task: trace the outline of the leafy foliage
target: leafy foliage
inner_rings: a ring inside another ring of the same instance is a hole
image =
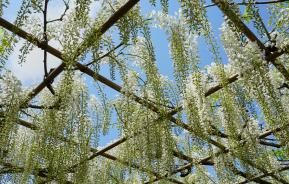
[[[200,0],[179,0],[180,10],[174,15],[170,15],[168,0],[149,0],[152,6],[161,6],[163,10],[145,15],[137,1],[115,0],[101,1],[81,0],[71,1],[61,0],[55,1],[63,5],[64,11],[55,19],[46,19],[50,12],[49,0],[22,0],[14,26],[1,19],[0,40],[0,53],[1,57],[0,74],[0,182],[27,183],[149,183],[156,181],[163,183],[244,183],[252,181],[262,183],[275,182],[288,183],[288,165],[283,166],[289,155],[289,133],[288,129],[289,115],[288,59],[289,40],[288,27],[288,2],[271,2],[267,5],[270,18],[269,25],[261,16],[260,3],[251,0],[240,3],[222,0],[214,0],[212,5],[205,5],[206,1]],[[49,53],[62,60],[63,64],[49,72],[42,83],[31,91],[25,88],[9,69],[9,58],[14,48],[22,38],[18,63],[24,64],[28,55],[37,47],[44,49],[44,60],[50,61],[46,54]],[[172,76],[162,75],[157,49],[158,45],[153,38],[155,29],[159,29],[166,34],[173,68]],[[225,15],[219,42],[211,28],[208,10],[211,6],[218,6]],[[203,68],[200,53],[203,44],[207,45],[207,55],[211,55],[212,63]],[[121,138],[102,148],[103,138],[116,134]],[[0,1],[0,15],[9,4],[8,1]],[[110,79],[100,75],[104,73],[110,75]],[[107,87],[119,92],[118,96]],[[100,7],[96,12],[94,6]]]

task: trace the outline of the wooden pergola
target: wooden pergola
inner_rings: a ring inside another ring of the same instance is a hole
[[[174,183],[183,184],[183,182],[173,178],[171,176],[191,168],[195,165],[204,165],[213,166],[212,156],[205,156],[201,159],[196,159],[186,155],[179,151],[175,150],[173,155],[178,158],[186,161],[187,164],[177,168],[170,173],[163,175],[142,167],[138,165],[127,162],[106,152],[137,136],[144,132],[136,132],[131,136],[127,137],[123,137],[99,150],[92,147],[90,148],[91,154],[85,161],[89,161],[99,156],[109,159],[124,165],[154,176],[154,178],[146,183],[152,183],[161,180],[166,180]],[[285,79],[289,81],[289,73],[284,66],[275,60],[286,52],[282,50],[278,50],[273,52],[266,52],[270,50],[268,49],[248,27],[234,12],[226,1],[222,0],[211,0],[234,24],[252,42],[256,42],[259,48],[263,51],[267,53],[265,60],[270,63],[283,75]],[[121,86],[109,79],[92,70],[84,64],[77,62],[75,66],[80,71],[93,79],[102,83],[114,90],[142,105],[148,109],[156,113],[161,113],[156,105],[149,101],[132,93],[125,92]],[[44,51],[64,61],[63,53],[55,48],[47,44],[47,41],[40,40],[33,35],[14,25],[1,17],[0,18],[0,26],[6,29],[25,40],[33,44]],[[289,183],[275,173],[289,170],[289,165],[280,168],[273,172],[258,166],[251,162],[249,165],[263,173],[259,175],[252,175],[249,173],[245,173],[237,169],[234,172],[245,179],[242,183],[247,183],[253,181],[257,183],[271,183],[262,179],[266,177],[270,177],[281,183]],[[55,78],[61,74],[65,69],[65,64],[63,61],[60,65],[47,75],[43,81],[29,93],[26,101],[22,104],[21,108],[42,108],[39,106],[30,104],[31,101],[46,87],[52,84]],[[139,2],[139,0],[129,0],[121,7],[98,29],[92,31],[91,36],[101,37],[107,31]],[[181,121],[174,117],[178,112],[183,111],[183,107],[176,107],[172,110],[167,112],[165,116],[171,123],[184,129],[189,132],[193,132],[192,127],[186,123]],[[286,125],[273,129],[266,130],[259,135],[259,144],[272,147],[281,148],[281,144],[269,142],[263,139],[288,127],[289,123],[286,123]],[[239,80],[239,75],[236,74],[226,79],[226,84],[219,84],[207,90],[205,96],[207,97],[223,89],[224,85],[229,85]],[[221,143],[211,138],[207,142],[220,149],[214,156],[229,153],[231,150]],[[0,163],[5,169],[0,174],[7,173],[20,172],[25,169],[8,163]],[[38,130],[37,126],[20,118],[16,123],[29,129],[34,130]],[[47,172],[44,168],[43,170],[37,170],[35,174],[42,177],[47,177]],[[229,136],[218,130],[212,134],[225,139]],[[81,163],[77,163],[69,168],[67,172],[71,172]],[[84,52],[84,50],[79,49],[75,55],[76,58]],[[61,141],[69,141],[62,136]],[[78,144],[76,141],[72,144]],[[156,121],[162,117],[160,116]]]

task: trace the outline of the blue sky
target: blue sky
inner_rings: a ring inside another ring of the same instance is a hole
[[[159,69],[161,73],[169,76],[169,78],[172,78],[173,65],[170,57],[168,47],[167,36],[164,31],[153,27],[152,32],[152,37],[158,63]],[[222,14],[216,6],[214,7],[207,8],[208,14],[209,19],[212,27],[213,32],[218,44],[220,44],[220,29],[223,19]],[[209,53],[207,45],[205,43],[203,38],[199,38],[199,50],[201,61],[200,65],[203,67],[211,63],[212,59]],[[20,5],[20,0],[15,0],[10,2],[8,9],[6,9],[3,17],[11,22],[15,21],[16,13],[19,9]],[[49,12],[50,10],[49,18],[55,18],[60,15],[64,8],[63,4],[59,1],[55,1],[51,0]],[[23,68],[21,69],[33,71],[28,73],[24,73],[20,78],[22,77],[24,84],[28,86],[32,82],[39,82],[33,78],[28,77],[32,76],[34,71],[33,67],[24,67],[27,65],[23,64]],[[151,6],[148,0],[142,0],[140,2],[143,15],[144,14],[148,14],[152,10],[161,10],[159,3],[156,7]],[[169,14],[173,15],[179,9],[179,5],[176,0],[169,0]],[[16,54],[10,57],[8,64],[13,70],[17,61]],[[261,15],[265,18],[265,22],[267,22],[268,18],[265,6],[261,6]],[[223,48],[219,45],[221,56],[224,62],[228,62],[225,54]],[[35,54],[33,60],[37,58],[41,59],[42,50],[37,50],[32,54]],[[50,60],[52,60],[50,63],[55,67],[59,63],[56,59],[51,57]],[[34,63],[34,68],[41,67],[42,62]],[[94,8],[99,8],[99,2],[95,2]],[[41,70],[36,72],[39,76]],[[17,74],[19,68],[18,67],[15,73]],[[209,0],[206,4],[210,4]]]
[[[21,66],[17,64],[18,57],[16,48],[15,51],[10,58],[8,62],[8,65],[13,72],[20,78],[24,86],[27,87],[38,84],[42,80],[43,76],[42,61],[42,51],[38,49],[33,50],[31,54],[28,57],[28,62]],[[152,37],[155,50],[160,73],[164,75],[168,76],[168,78],[173,79],[173,64],[169,54],[167,36],[164,31],[156,28],[152,28]],[[215,36],[218,44],[220,44],[220,30],[221,25],[223,21],[223,17],[221,12],[216,6],[214,7],[207,8],[208,14],[209,19]],[[208,48],[203,38],[199,38],[199,50],[201,62],[200,65],[203,67],[210,64],[212,60],[212,56],[209,53]],[[12,22],[15,21],[16,13],[19,9],[20,5],[20,0],[11,1],[10,6],[5,10],[4,14],[4,18]],[[59,1],[51,1],[49,10],[50,12],[49,17],[50,19],[58,17],[60,15],[64,8],[63,4]],[[143,14],[148,14],[152,10],[160,10],[161,8],[159,4],[155,7],[151,6],[147,0],[141,0],[141,9]],[[100,146],[104,146],[108,142],[118,137],[117,133],[113,131],[106,136],[101,138]],[[179,5],[176,0],[169,0],[169,14],[173,15],[179,10]],[[60,61],[52,56],[49,56],[49,63],[50,67],[54,67],[58,65]],[[95,85],[92,85],[92,81],[88,78],[87,80],[90,90],[92,94],[96,93]],[[266,11],[265,6],[261,6],[261,13],[267,23],[268,17]],[[100,72],[103,75],[109,78],[109,74],[108,67],[103,67]],[[113,98],[117,94],[112,90],[106,88],[105,92],[108,92],[108,96]],[[220,52],[224,63],[226,63],[227,59],[223,49],[220,45]],[[96,2],[93,7],[95,8],[99,8],[99,2]],[[211,4],[209,0],[207,4]]]
[[[155,51],[156,55],[157,63],[159,70],[160,74],[167,76],[169,79],[173,79],[173,63],[170,56],[169,52],[168,41],[167,42],[168,35],[166,35],[164,30],[160,30],[159,28],[152,28],[152,38]],[[219,44],[219,39],[220,31],[219,29],[223,21],[222,15],[220,11],[219,11],[217,7],[213,7],[209,9],[209,13],[208,15],[210,19],[213,19],[212,27],[214,32]],[[199,48],[201,63],[199,64],[203,67],[211,63],[212,59],[209,53],[208,48],[203,38],[200,38]],[[160,3],[155,7],[150,5],[147,1],[141,1],[141,6],[142,14],[146,15],[153,10],[161,10]],[[101,138],[100,145],[106,145],[108,140],[113,140],[119,137],[116,131],[111,130],[108,135]],[[179,4],[175,1],[170,0],[169,14],[174,15],[179,9]],[[100,72],[105,76],[109,76],[109,71],[107,66]],[[118,93],[106,88],[106,91],[110,94],[108,95],[112,97]],[[226,58],[223,50],[221,48],[221,57]]]
[[[17,51],[9,58],[8,65],[15,74],[22,80],[23,84],[27,87],[36,84],[41,81],[43,77],[42,60],[42,51],[36,48],[28,58],[29,62],[24,64],[21,68],[17,63]],[[167,36],[164,31],[160,30],[156,28],[152,28],[152,37],[155,50],[160,73],[168,76],[171,80],[173,77],[173,64],[170,57],[168,47]],[[218,44],[220,44],[220,30],[221,25],[223,21],[222,13],[220,11],[217,7],[211,7],[207,9],[208,11],[208,16]],[[203,38],[199,38],[199,50],[201,62],[201,66],[203,67],[210,64],[212,60],[212,55],[207,53],[209,53],[208,48],[205,43]],[[8,9],[4,12],[4,18],[12,22],[15,18],[16,14],[16,10],[19,9],[20,1],[18,0],[12,0],[10,5]],[[99,145],[104,146],[113,140],[119,138],[118,132],[113,128],[108,134],[108,135],[100,137],[100,141]],[[142,13],[145,14],[149,13],[153,9],[160,10],[160,6],[158,3],[157,7],[152,7],[148,2],[148,0],[141,0],[141,5]],[[179,10],[179,6],[176,0],[170,0],[170,6],[169,13],[173,14]],[[54,7],[51,7],[52,13],[56,18],[60,14],[64,7],[60,5],[54,4]],[[88,78],[87,81],[89,89],[92,94],[96,94],[96,90],[95,85],[92,84],[92,80]],[[50,67],[55,67],[60,63],[59,60],[53,57],[50,57]],[[269,21],[266,11],[265,6],[260,6],[262,11],[261,10],[262,17],[265,17],[265,22]],[[118,93],[110,89],[106,88],[105,92],[107,92],[109,97],[112,98]],[[109,77],[108,66],[101,69],[100,73],[105,76]],[[227,59],[223,49],[220,45],[220,52],[224,63],[226,63]],[[98,7],[97,2],[94,8]],[[113,117],[113,121],[115,121],[115,117]]]
[[[159,69],[162,74],[169,74],[169,78],[173,77],[172,76],[172,63],[169,55],[168,48],[167,36],[164,31],[154,28],[152,30],[152,36],[158,62]],[[21,69],[15,64],[17,59],[16,54],[11,57],[11,60],[7,63],[12,69],[14,69],[18,76],[23,79],[23,83],[26,87],[30,85],[31,81],[35,83],[39,82],[38,78],[39,78],[41,70],[34,70],[30,66],[24,63]],[[219,28],[222,22],[222,17],[220,11],[215,7],[211,7],[208,12],[209,18],[213,19],[212,27],[215,33],[218,39],[219,32]],[[5,11],[4,18],[12,22],[15,20],[16,14],[20,7],[20,0],[15,0],[10,3],[9,7]],[[200,41],[200,48],[201,66],[205,66],[211,62],[211,58],[209,56],[207,47],[204,43],[203,38]],[[54,18],[60,15],[62,10],[64,9],[63,5],[59,4],[59,1],[51,1],[50,12],[50,18]],[[153,9],[161,10],[159,4],[155,7],[151,6],[147,1],[141,0],[141,5],[142,13],[145,14],[149,13]],[[178,11],[179,5],[176,0],[170,0],[169,13],[173,14]],[[40,49],[32,53],[34,58],[41,58],[42,53]],[[42,62],[34,62],[34,69],[41,67]],[[58,63],[55,58],[51,57],[53,61],[49,63]],[[53,64],[51,67],[55,67],[57,65]],[[24,72],[28,70],[32,71],[34,72]],[[37,73],[33,77],[32,73]],[[223,52],[221,56],[224,56]],[[32,58],[27,59],[31,60]]]

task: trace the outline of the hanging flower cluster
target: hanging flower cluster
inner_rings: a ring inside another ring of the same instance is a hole
[[[0,100],[1,98],[0,105],[0,147],[1,145],[0,154],[1,161],[3,157],[8,154],[9,149],[13,149],[13,139],[10,138],[13,137],[13,133],[17,131],[17,127],[15,123],[20,115],[19,112],[22,99],[21,98],[22,94],[21,85],[20,81],[10,72],[9,71],[5,71],[4,73],[0,75]]]
[[[236,14],[235,19],[246,20],[252,19],[255,27],[261,35],[267,35],[264,52],[257,43],[247,40],[236,23],[228,15],[221,29],[221,40],[228,60],[228,64],[223,64],[219,50],[219,43],[212,33],[204,0],[179,0],[181,8],[174,16],[169,15],[168,0],[160,0],[163,11],[159,12],[154,11],[147,16],[143,16],[139,4],[129,10],[125,9],[138,1],[126,0],[112,0],[97,2],[101,7],[96,14],[96,20],[91,15],[91,7],[94,2],[90,0],[63,1],[64,5],[73,7],[58,20],[53,21],[45,32],[38,14],[45,14],[41,7],[49,1],[33,1],[23,0],[16,21],[16,25],[33,34],[38,45],[49,43],[56,41],[62,52],[47,46],[47,54],[52,50],[59,54],[58,58],[63,59],[64,65],[45,76],[45,80],[34,92],[43,87],[43,91],[35,99],[32,92],[28,96],[22,88],[20,82],[7,70],[0,67],[0,183],[10,177],[10,183],[144,183],[161,179],[160,183],[168,183],[177,179],[185,183],[241,183],[245,180],[261,182],[272,180],[267,177],[260,180],[253,178],[269,174],[274,180],[286,183],[287,179],[284,175],[276,173],[282,166],[268,146],[273,146],[279,157],[289,154],[289,136],[288,81],[266,60],[269,54],[286,53],[274,61],[288,69],[288,12],[287,5],[270,8],[272,23],[276,24],[276,29],[270,33],[265,28],[254,0],[249,0],[245,13],[241,15],[239,8],[233,1],[214,1],[215,5],[223,4],[233,9],[230,14]],[[169,51],[173,67],[173,76],[165,76],[159,72],[151,26],[162,30],[167,36]],[[198,42],[203,35],[213,61],[201,71]],[[4,58],[13,44],[13,37],[4,31],[0,38],[3,44],[0,48],[1,57]],[[120,139],[113,141],[107,147],[99,147],[102,136],[110,137],[110,133],[119,135]],[[24,62],[34,43],[29,40],[21,49],[20,63]],[[87,71],[92,78],[95,85],[85,86],[91,81],[74,70]],[[60,70],[64,66],[59,78],[52,77],[55,81],[47,81],[46,77]],[[104,83],[116,90],[119,94],[110,93],[99,83]],[[264,128],[275,133],[268,138],[264,139]],[[102,73],[109,73],[113,82],[101,75]],[[152,5],[157,6],[157,0],[149,0]],[[202,165],[214,165],[214,170]],[[2,1],[0,15],[6,2]],[[50,92],[47,88],[53,88],[54,93]]]
[[[204,138],[206,138],[208,135],[210,124],[212,123],[212,119],[210,117],[210,113],[208,110],[208,103],[205,97],[206,82],[206,78],[200,73],[196,73],[189,77],[188,77],[187,81],[186,90],[184,94],[184,108],[188,117],[188,121],[191,125],[195,132],[194,133],[198,136]]]

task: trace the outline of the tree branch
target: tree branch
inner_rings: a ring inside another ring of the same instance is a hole
[[[260,5],[272,4],[279,3],[288,2],[289,0],[275,0],[273,1],[262,1],[256,2],[253,4]],[[242,2],[240,3],[230,3],[230,5],[235,5],[233,4],[238,5],[246,5],[250,4],[246,2]],[[218,3],[214,3],[212,4],[203,6],[206,8],[210,7],[217,6]]]
[[[61,14],[60,18],[55,19],[47,21],[47,24],[52,23],[58,21],[63,21],[63,19],[66,15],[66,14],[69,9],[69,2],[70,1],[66,2],[63,0],[63,1],[65,5],[65,9],[63,13]]]
[[[229,4],[223,0],[212,0],[226,16],[234,23],[236,27],[238,27],[240,31],[242,31],[251,42],[256,42],[259,48],[265,52],[268,50],[265,46],[258,38],[243,22],[235,13],[232,9],[230,5],[231,4]],[[276,68],[284,77],[285,79],[289,81],[289,73],[285,67],[281,64],[276,62],[275,59],[276,59],[275,55],[282,54],[285,52],[283,51],[278,51],[272,54],[269,51],[265,59],[267,62],[271,62]]]
[[[85,66],[88,66],[95,63],[100,60],[108,56],[113,52],[123,45],[125,43],[120,42],[122,43],[119,44],[115,47],[109,51],[105,54],[94,60],[86,64]]]
[[[90,151],[93,153],[97,153],[102,156],[106,158],[111,160],[116,161],[122,164],[147,173],[151,174],[155,176],[159,176],[161,175],[149,169],[147,169],[136,164],[125,161],[107,153],[105,153],[105,149],[99,150],[95,149],[97,148],[90,147]],[[40,128],[35,125],[26,121],[19,119],[16,123],[27,128],[34,130],[38,130]],[[70,143],[74,145],[78,145],[78,143],[72,140],[70,140],[64,137],[59,137],[60,140]],[[184,183],[172,178],[167,178],[165,179],[174,183],[180,184],[184,184]],[[38,171],[42,173],[42,176],[46,177],[47,170],[46,169],[42,169]],[[178,154],[183,156],[182,157],[190,160],[194,160],[193,159],[180,153]],[[6,166],[11,168],[12,165],[8,163],[6,163]],[[18,171],[21,172],[23,172],[23,170]],[[18,168],[20,167],[15,167]],[[0,173],[1,175],[1,171]]]
[[[49,53],[58,58],[62,60],[64,60],[63,55],[60,51],[46,44],[45,44],[32,35],[28,33],[16,26],[7,21],[1,17],[0,18],[0,26],[1,26],[17,35],[22,38],[23,38]],[[139,0],[130,0],[126,3],[109,18],[99,29],[94,31],[91,35],[92,36],[100,36],[106,32],[109,28],[113,26],[115,22],[116,22],[130,10],[133,6],[139,2]],[[44,81],[37,86],[33,91],[29,93],[27,100],[24,102],[22,106],[26,106],[29,102],[32,99],[38,94],[39,94],[42,89],[50,82],[56,78],[64,69],[65,64],[63,63],[60,65],[49,74]],[[90,72],[96,80],[98,80],[114,88],[115,89],[120,90],[120,87],[104,77],[98,74],[92,73],[94,72],[85,66],[79,63],[75,64],[80,70],[84,70]],[[79,51],[84,49],[80,49],[76,55],[82,54]],[[89,40],[90,38],[91,37],[87,38]]]

